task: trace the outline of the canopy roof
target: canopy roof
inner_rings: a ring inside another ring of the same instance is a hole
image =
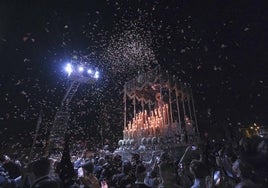
[[[157,100],[156,97],[160,92],[161,91],[162,93],[168,90],[176,90],[177,95],[181,95],[184,96],[183,98],[187,97],[189,93],[188,90],[189,84],[183,84],[177,81],[179,80],[174,76],[170,76],[168,72],[169,71],[162,71],[159,65],[157,67],[148,72],[139,74],[138,76],[129,81],[125,83],[125,92],[128,97],[132,99],[136,96],[136,99],[140,101],[144,101],[146,103]]]

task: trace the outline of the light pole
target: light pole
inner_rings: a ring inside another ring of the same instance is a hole
[[[72,99],[79,87],[81,83],[94,83],[99,77],[99,71],[97,70],[90,69],[80,65],[74,65],[70,63],[68,63],[65,68],[65,72],[68,74],[68,78],[71,82],[70,86],[68,87],[66,92],[63,98],[61,103],[61,107],[56,113],[53,124],[50,134],[47,146],[47,155],[51,154],[52,152],[56,153],[55,152],[59,153],[62,151],[64,144],[64,138],[66,131],[68,128],[68,124],[70,116],[70,112],[69,105]]]

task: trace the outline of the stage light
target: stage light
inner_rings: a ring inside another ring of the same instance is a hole
[[[71,63],[67,63],[64,68],[64,69],[68,74],[68,79],[77,81],[78,82],[86,83],[91,80],[98,80],[100,77],[100,72],[95,69],[90,68],[80,64],[81,65],[76,65]]]
[[[69,76],[73,71],[73,69],[71,64],[69,63],[68,63],[65,68],[65,70],[68,74]]]
[[[84,70],[85,69],[81,66],[79,66],[78,69],[79,72],[83,72]]]
[[[94,75],[94,78],[97,79],[99,78],[99,72],[97,70]]]

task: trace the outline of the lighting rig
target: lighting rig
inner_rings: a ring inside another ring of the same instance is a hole
[[[51,154],[52,153],[56,154],[57,153],[61,153],[64,145],[64,138],[66,131],[68,128],[68,123],[70,116],[70,111],[69,106],[72,99],[81,84],[85,83],[86,84],[91,84],[95,82],[99,79],[100,75],[99,71],[96,69],[89,68],[81,65],[76,65],[69,63],[65,66],[64,70],[67,74],[68,80],[70,80],[71,81],[69,86],[62,100],[60,109],[57,112],[54,118],[54,122],[52,128],[50,132],[49,140],[47,148],[47,155]]]

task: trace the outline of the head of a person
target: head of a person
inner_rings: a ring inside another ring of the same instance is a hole
[[[107,154],[109,155],[105,155],[105,157],[104,157],[106,162],[112,162],[113,158],[113,155],[111,154]]]
[[[207,166],[202,162],[198,160],[192,160],[189,167],[190,172],[195,178],[199,179],[204,178],[209,175],[209,170]]]
[[[6,155],[0,154],[0,163],[5,163],[10,161],[10,158]]]
[[[122,161],[122,157],[120,155],[116,154],[112,156],[114,157],[113,158],[112,161],[116,163],[119,163],[117,162],[121,163]]]
[[[0,161],[2,164],[5,160],[5,156],[2,154],[0,154]]]
[[[163,152],[160,157],[160,161],[163,162],[167,162],[171,159],[170,158],[167,152]]]
[[[35,176],[38,177],[44,176],[49,174],[49,173],[51,166],[50,160],[47,158],[43,157],[41,158],[36,161],[32,163],[32,171]]]
[[[241,147],[244,152],[251,152],[251,144],[252,146],[250,138],[246,138],[248,137],[244,138],[241,138],[239,142],[239,146]]]
[[[228,158],[231,163],[232,163],[237,159],[237,155],[236,155],[231,147],[227,147],[224,151],[224,156]]]
[[[136,153],[133,153],[131,158],[131,162],[135,164],[139,162],[140,158],[140,155]]]
[[[85,170],[87,174],[88,173],[89,175],[89,173],[93,173],[94,167],[94,163],[91,161],[86,161],[82,166],[83,170]]]
[[[111,163],[115,166],[120,167],[121,169],[122,163],[122,157],[121,156],[116,154],[117,155],[114,155]]]
[[[101,166],[105,164],[106,162],[105,158],[104,157],[100,157],[98,160],[97,165],[100,165]]]
[[[259,153],[266,155],[268,155],[268,138],[265,138],[264,140],[259,143],[257,149]]]
[[[144,165],[140,164],[136,167],[136,172],[135,173],[137,180],[143,181],[146,175],[146,167]]]
[[[248,163],[245,161],[240,160],[242,159],[238,159],[233,163],[232,168],[232,169],[236,177],[240,179],[251,179],[253,177],[254,173],[253,167]]]
[[[124,160],[122,164],[122,172],[126,174],[127,174],[132,170],[132,166],[130,161],[128,160]]]

